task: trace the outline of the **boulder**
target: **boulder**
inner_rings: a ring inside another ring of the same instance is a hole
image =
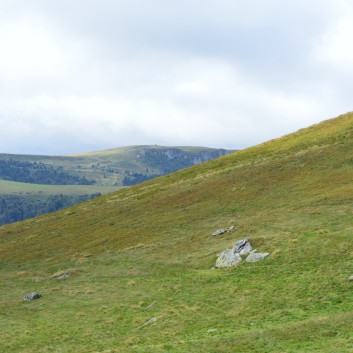
[[[28,301],[30,301],[38,299],[41,297],[41,294],[36,292],[33,292],[33,293],[25,295],[23,298],[23,300]]]
[[[248,239],[241,239],[243,240],[239,240],[234,244],[233,251],[234,253],[238,253],[241,255],[245,255],[250,253],[252,249],[252,247]]]
[[[226,250],[219,254],[215,266],[217,268],[231,267],[242,261],[240,254],[236,253],[234,253],[232,249],[226,249]]]
[[[252,251],[248,256],[246,259],[247,262],[257,262],[263,260],[269,256],[269,253],[258,253],[254,251]]]
[[[241,248],[239,253],[241,254],[239,255],[248,255],[253,249],[250,243],[251,242],[247,242],[243,248]]]

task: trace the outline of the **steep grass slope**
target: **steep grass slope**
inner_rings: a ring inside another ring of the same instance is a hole
[[[0,295],[0,351],[10,352],[277,352],[353,352],[353,282],[347,279],[353,272],[353,113],[340,117],[270,142],[126,189],[60,212],[0,228],[1,290]],[[230,270],[214,270],[213,265],[219,252],[233,245],[234,241],[247,237],[258,250],[272,253],[265,261],[253,264],[243,262]],[[217,237],[210,236],[213,230],[235,224],[239,230]],[[34,302],[23,302],[20,297],[32,291],[40,291],[44,297]],[[62,271],[69,271],[72,275],[63,281],[52,278]]]

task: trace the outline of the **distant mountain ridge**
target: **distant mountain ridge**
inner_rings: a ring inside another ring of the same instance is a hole
[[[0,163],[13,163],[13,168],[16,168],[16,164],[31,163],[36,166],[41,166],[43,170],[46,168],[66,175],[77,180],[69,184],[66,180],[62,185],[74,184],[83,185],[91,184],[95,185],[116,186],[124,186],[124,178],[128,175],[135,174],[144,175],[147,179],[169,173],[204,162],[220,157],[233,152],[233,150],[218,149],[199,147],[175,147],[142,145],[140,146],[130,146],[107,150],[70,155],[53,156],[39,155],[0,154]],[[7,177],[6,180],[18,181],[22,181],[15,177],[11,178]],[[27,182],[38,183],[33,178]],[[57,181],[54,185],[61,185]],[[83,180],[79,184],[79,178]],[[0,173],[0,179],[2,179],[1,172]]]
[[[2,207],[0,207],[0,224],[8,223],[21,220],[63,208],[93,197],[124,187],[130,186],[163,175],[226,155],[233,151],[200,147],[171,147],[142,145],[144,146],[130,146],[102,151],[90,152],[81,154],[57,156],[39,155],[0,154],[0,200]],[[52,185],[52,193],[48,192],[48,185]]]

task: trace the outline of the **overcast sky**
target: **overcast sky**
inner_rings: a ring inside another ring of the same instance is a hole
[[[348,0],[172,0],[0,0],[0,153],[62,154],[97,150],[137,144],[190,145],[238,149],[254,145],[352,110],[353,74],[353,3]]]

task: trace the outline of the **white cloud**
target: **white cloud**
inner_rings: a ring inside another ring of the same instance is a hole
[[[325,119],[349,109],[351,90],[348,82],[343,77],[352,68],[353,53],[348,44],[353,32],[353,13],[343,10],[346,2],[314,1],[309,4],[304,1],[231,1],[227,0],[187,1],[168,3],[157,0],[147,2],[135,0],[130,2],[66,1],[55,2],[14,0],[12,5],[0,0],[0,114],[0,152],[65,153],[135,144],[199,145],[235,148],[252,145]],[[342,77],[335,75],[335,67],[339,68]]]
[[[60,39],[55,37],[53,32],[45,24],[35,23],[29,23],[25,21],[14,23],[2,23],[0,26],[0,44],[1,48],[0,65],[0,74],[2,79],[9,83],[14,84],[28,80],[37,80],[55,78],[60,77],[61,74],[65,73],[70,63],[70,48],[66,48],[64,43],[60,43]]]
[[[326,32],[322,36],[315,50],[316,60],[336,71],[346,73],[353,74],[353,49],[352,45],[353,31],[353,4],[345,2],[340,2],[341,6],[341,12],[339,16],[335,17],[335,21],[328,27]]]
[[[110,94],[101,95],[97,92],[86,92],[82,89],[78,95],[62,94],[56,97],[46,94],[35,95],[28,99],[21,99],[21,104],[12,110],[13,122],[18,126],[18,117],[26,116],[31,123],[28,127],[28,120],[24,122],[25,129],[18,130],[23,138],[27,134],[35,135],[40,139],[46,140],[46,135],[51,134],[56,146],[62,146],[61,140],[71,136],[83,142],[85,147],[90,143],[100,145],[128,144],[153,143],[219,146],[231,148],[250,145],[258,139],[264,140],[284,132],[287,126],[299,127],[311,116],[321,111],[315,103],[304,97],[288,97],[277,91],[269,90],[258,82],[253,82],[241,74],[233,64],[221,61],[192,58],[181,58],[173,61],[173,66],[161,68],[158,74],[141,81],[135,92],[131,86],[125,91],[112,85]],[[154,72],[153,67],[142,66],[141,77],[147,69],[148,73]],[[128,65],[122,61],[121,66]]]

